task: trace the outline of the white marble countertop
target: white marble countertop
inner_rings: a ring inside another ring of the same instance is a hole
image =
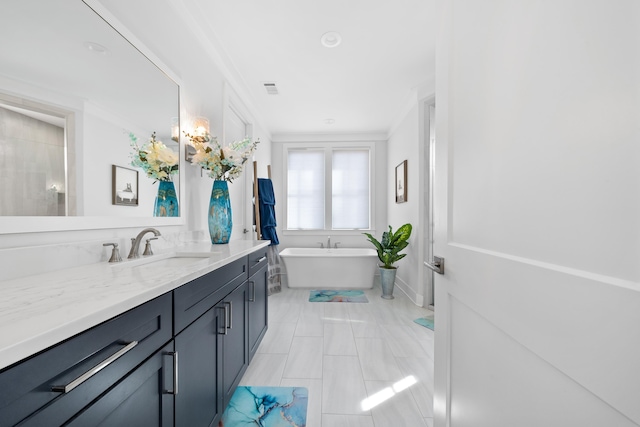
[[[130,261],[126,260],[121,263],[101,263],[25,277],[3,282],[0,287],[0,369],[6,367],[178,287],[192,280],[268,245],[270,241],[250,241],[238,240],[225,245],[212,245],[207,242],[190,244],[175,248],[175,253],[185,256],[191,254],[199,256],[185,261],[185,265],[160,262],[145,264],[152,259],[165,259],[171,255],[167,253]]]

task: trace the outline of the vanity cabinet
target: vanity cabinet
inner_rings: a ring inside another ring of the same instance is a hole
[[[116,426],[209,427],[216,426],[240,381],[267,328],[267,276],[266,251],[258,250],[187,283],[167,293],[73,337],[0,372],[0,427],[16,426]]]
[[[172,299],[169,293],[146,303],[48,349],[0,373],[0,427],[13,426],[19,423],[23,426],[56,426],[65,424],[105,392],[118,383],[139,365],[172,340]],[[130,390],[139,400],[143,392],[151,393],[144,397],[149,401],[161,401],[161,389],[153,389],[148,386],[144,389]]]
[[[248,365],[248,296],[248,258],[244,257],[182,286],[174,291],[174,303],[176,331],[175,346],[178,357],[178,393],[175,397],[175,418],[177,426],[207,427],[218,422]]]
[[[124,379],[99,399],[77,415],[66,426],[80,427],[93,426],[112,427],[133,426],[150,426],[169,427],[174,426],[174,409],[173,390],[163,388],[168,384],[173,385],[173,343],[170,343],[153,355]]]
[[[249,362],[253,359],[258,347],[268,328],[268,273],[267,268],[266,248],[262,251],[258,251],[253,254],[249,255],[250,277],[248,282],[249,288],[248,329],[249,351]]]

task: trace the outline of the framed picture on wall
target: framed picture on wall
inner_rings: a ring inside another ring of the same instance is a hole
[[[407,201],[407,160],[405,160],[396,167],[395,174],[395,191],[396,203],[403,203]]]
[[[112,205],[134,206],[138,206],[138,171],[136,170],[114,165],[112,165]]]

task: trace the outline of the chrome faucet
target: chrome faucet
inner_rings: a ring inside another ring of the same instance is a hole
[[[127,259],[139,258],[139,251],[140,243],[145,234],[152,232],[156,236],[161,236],[161,232],[154,228],[146,228],[139,233],[136,237],[131,239],[132,243],[131,249]]]
[[[332,237],[328,236],[327,244],[327,248],[330,249],[331,247],[331,238]]]

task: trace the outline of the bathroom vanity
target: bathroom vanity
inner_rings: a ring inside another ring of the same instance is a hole
[[[267,329],[267,242],[240,241],[221,246],[192,245],[169,257],[153,262],[145,260],[87,266],[9,281],[3,284],[5,295],[0,303],[0,387],[0,426],[90,426],[94,425],[133,426],[180,426],[191,427],[216,425]]]

